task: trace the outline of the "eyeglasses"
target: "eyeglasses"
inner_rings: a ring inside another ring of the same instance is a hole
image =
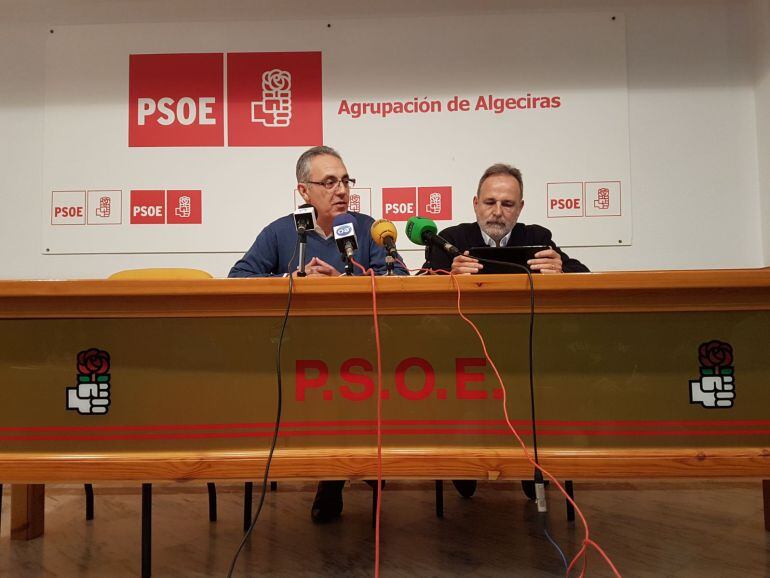
[[[331,177],[319,182],[313,181],[307,181],[307,184],[313,184],[322,186],[326,189],[331,191],[337,188],[337,186],[341,184],[344,189],[348,189],[356,184],[356,179],[352,178],[344,177],[343,179],[339,179]]]

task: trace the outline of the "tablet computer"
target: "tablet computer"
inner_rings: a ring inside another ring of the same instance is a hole
[[[502,262],[516,264],[528,268],[527,261],[534,258],[534,255],[540,251],[548,249],[548,246],[534,245],[535,246],[479,247],[470,248],[469,253],[471,257],[482,259],[489,259]],[[480,273],[487,274],[524,274],[525,271],[517,267],[494,263],[483,263],[484,266]]]

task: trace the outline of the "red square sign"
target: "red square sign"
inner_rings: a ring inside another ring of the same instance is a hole
[[[165,223],[165,190],[132,190],[130,193],[130,224],[161,224]]]
[[[223,88],[224,84],[223,53],[204,53],[200,54],[135,54],[129,56],[129,147],[143,147],[224,146]]]
[[[416,194],[416,187],[396,187],[392,188],[382,188],[382,218],[394,221],[406,221],[411,217],[417,215]]]
[[[322,63],[321,52],[276,52],[272,53],[227,53],[228,82],[228,141],[230,146],[310,146],[323,144],[322,105]]]
[[[417,215],[435,220],[452,220],[452,188],[448,186],[442,186],[440,187],[419,187],[417,197]]]
[[[166,198],[167,216],[167,223],[172,224],[202,224],[201,190],[168,190]]]

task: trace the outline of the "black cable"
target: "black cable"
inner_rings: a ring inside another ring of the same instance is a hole
[[[275,426],[263,478],[259,504],[251,524],[244,535],[233,558],[226,578],[231,578],[238,558],[243,548],[258,520],[264,504],[269,473],[273,455],[277,442],[282,412],[282,381],[281,356],[283,340],[291,306],[293,293],[293,276],[291,272],[291,267],[296,255],[299,242],[298,238],[294,251],[288,263],[287,269],[289,284],[287,303],[281,327],[276,353],[277,400]]]
[[[508,266],[522,270],[527,274],[529,282],[530,294],[530,313],[529,336],[528,351],[529,373],[530,399],[531,420],[533,440],[533,450],[535,463],[539,465],[536,418],[536,411],[534,385],[534,350],[533,346],[534,336],[535,298],[534,283],[532,273],[528,267],[519,264],[483,258],[478,258],[479,262],[484,263]],[[542,473],[536,467],[535,472],[535,483],[543,483]]]
[[[533,355],[534,327],[534,287],[532,274],[528,267],[513,263],[481,258],[479,261],[493,264],[504,265],[524,270],[528,275],[530,290],[530,316],[529,339],[529,375],[531,410],[531,420],[533,435],[533,450],[535,463],[539,465],[537,437],[536,412],[534,385]],[[539,468],[535,468],[534,475],[534,482],[536,490],[536,500],[538,500],[538,514],[542,527],[543,532],[548,541],[553,545],[559,554],[565,566],[565,571],[569,568],[563,550],[547,531],[547,512],[545,511],[544,480],[542,472]],[[540,510],[542,498],[542,511]],[[538,492],[538,485],[541,492]]]

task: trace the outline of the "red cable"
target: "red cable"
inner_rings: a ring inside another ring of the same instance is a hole
[[[367,270],[355,260],[351,259],[354,264],[360,268],[364,275],[369,274],[371,279],[372,288],[373,314],[377,360],[377,377],[378,377],[377,398],[377,472],[375,530],[375,565],[374,572],[375,578],[379,578],[380,562],[380,526],[382,478],[382,378],[381,347],[379,329],[376,290],[375,277],[375,273],[371,268]]]
[[[579,578],[584,578],[587,571],[587,547],[591,546],[598,551],[617,578],[623,578],[609,557],[599,545],[589,537],[589,527],[587,521],[579,507],[553,475],[533,460],[524,442],[511,422],[507,410],[507,391],[497,368],[489,354],[483,337],[475,324],[461,310],[461,289],[456,280],[456,275],[444,270],[422,269],[410,269],[399,259],[400,264],[410,271],[420,271],[448,273],[457,290],[457,309],[460,316],[473,330],[479,339],[486,359],[493,370],[503,393],[502,405],[506,423],[520,445],[527,460],[537,469],[553,482],[578,514],[585,530],[585,536],[582,546],[570,563],[566,572],[566,578],[568,578],[575,563],[582,557],[583,565]],[[379,578],[380,558],[380,527],[382,464],[382,382],[381,349],[376,296],[375,273],[371,268],[367,270],[355,260],[350,260],[359,267],[364,275],[369,274],[372,282],[373,314],[377,359],[378,381],[377,398],[377,490],[375,532],[375,578]]]
[[[521,446],[527,460],[553,482],[569,503],[574,507],[580,518],[585,530],[585,537],[581,548],[569,564],[566,574],[568,578],[571,570],[575,563],[582,557],[584,564],[579,578],[584,578],[587,567],[586,557],[587,546],[591,546],[599,552],[607,563],[614,574],[618,578],[622,578],[619,572],[609,557],[597,543],[589,538],[589,526],[581,510],[554,476],[533,460],[525,444],[512,424],[507,411],[507,392],[502,379],[495,365],[488,352],[482,335],[474,323],[463,314],[461,307],[461,290],[455,274],[451,274],[451,278],[457,290],[457,308],[459,316],[470,325],[479,339],[486,359],[492,368],[499,383],[503,394],[502,404],[505,420],[509,428]]]

